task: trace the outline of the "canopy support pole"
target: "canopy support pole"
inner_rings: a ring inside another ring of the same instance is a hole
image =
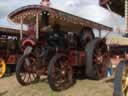
[[[101,38],[101,30],[99,28],[99,38]]]
[[[38,41],[39,35],[39,14],[37,12],[36,17],[36,38]]]
[[[116,28],[119,30],[116,30],[119,34],[121,30],[119,24],[118,20],[115,16],[111,9],[109,4],[106,4],[106,6],[111,15],[112,19],[116,24]]]
[[[21,15],[20,22],[21,26],[20,33],[20,40],[24,39],[23,38],[23,17]]]

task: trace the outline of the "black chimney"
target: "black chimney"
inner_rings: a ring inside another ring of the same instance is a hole
[[[48,26],[49,24],[49,12],[47,11],[43,11],[42,14],[42,23],[44,26]]]

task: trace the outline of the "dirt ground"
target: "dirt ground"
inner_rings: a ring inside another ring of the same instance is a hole
[[[68,89],[65,91],[59,92],[55,92],[50,89],[48,85],[47,80],[43,81],[40,81],[39,83],[31,85],[24,87],[20,85],[19,84],[16,80],[15,75],[9,77],[5,77],[1,79],[0,80],[0,96],[112,96],[113,90],[113,86],[112,82],[107,83],[102,81],[84,80],[86,79],[82,80],[77,80],[76,84],[72,87]]]

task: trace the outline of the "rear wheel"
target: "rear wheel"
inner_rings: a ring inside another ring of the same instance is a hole
[[[19,60],[16,66],[16,77],[18,82],[22,85],[28,85],[32,83],[37,83],[35,82],[39,81],[40,77],[36,74],[35,69],[36,60],[35,57],[31,56],[27,56],[23,55]]]
[[[93,79],[102,79],[102,78],[107,76],[107,71],[109,59],[108,53],[107,46],[103,40],[99,39],[95,39],[93,40],[87,44],[86,49],[86,55],[87,53],[86,60],[86,74],[88,78]]]
[[[121,61],[117,67],[115,75],[114,84],[114,96],[128,96],[128,61]]]
[[[73,73],[72,66],[69,64],[68,59],[65,55],[61,54],[57,54],[59,55],[55,55],[50,62],[49,66],[48,67],[48,81],[51,88],[56,91],[60,91],[68,88],[72,86],[74,83]]]
[[[5,75],[6,69],[6,64],[4,60],[2,59],[0,59],[0,78],[1,78]]]

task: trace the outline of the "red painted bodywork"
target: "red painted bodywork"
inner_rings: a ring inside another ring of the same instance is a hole
[[[75,50],[70,50],[68,55],[69,63],[70,64],[74,66],[77,65],[75,66],[79,65],[77,66],[82,65],[85,63],[85,58],[86,56],[84,51],[78,51],[74,49]]]
[[[7,64],[15,64],[16,62],[16,55],[9,55],[7,62]]]
[[[28,38],[29,39],[26,39],[23,41],[21,46],[24,47],[29,45],[30,46],[35,46],[36,44],[37,43],[33,40]]]

